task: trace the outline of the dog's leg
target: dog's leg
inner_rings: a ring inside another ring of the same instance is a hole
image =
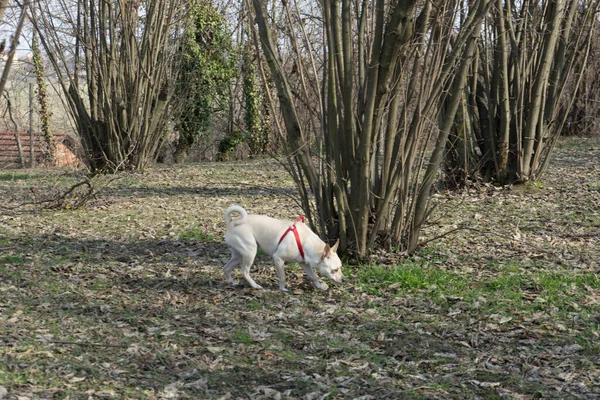
[[[300,263],[307,276],[311,279],[315,287],[321,290],[327,290],[329,286],[325,283],[320,281],[319,279],[314,272],[311,266],[305,263]]]
[[[223,268],[226,278],[229,284],[233,286],[237,285],[237,284],[233,279],[231,275],[231,273],[234,267],[241,261],[241,257],[235,250],[231,249],[232,253],[232,257],[231,258]]]
[[[246,255],[243,258],[241,266],[241,271],[242,275],[251,286],[252,288],[257,289],[262,289],[262,287],[255,282],[250,276],[249,272],[254,260],[255,256],[255,255],[250,256]]]
[[[279,282],[279,289],[283,291],[287,291],[286,287],[285,286],[285,279],[284,262],[281,258],[274,256],[273,259],[277,274]]]

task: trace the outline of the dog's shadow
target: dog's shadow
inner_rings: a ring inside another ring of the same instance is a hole
[[[272,258],[259,250],[254,262],[250,270],[253,277],[258,284],[262,286],[262,291],[269,291],[286,293],[280,290],[275,268],[273,265]],[[320,292],[318,291],[298,263],[287,263],[285,268],[286,278],[286,286],[289,292],[300,290],[303,292],[312,291]],[[235,283],[234,285],[228,284],[224,278],[220,286],[225,289],[230,290],[238,290],[252,292],[256,293],[261,291],[261,289],[253,289],[247,281],[242,276],[237,266],[232,272]],[[223,263],[223,267],[228,260],[228,259]]]

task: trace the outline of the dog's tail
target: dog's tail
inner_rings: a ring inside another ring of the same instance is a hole
[[[248,215],[245,209],[238,205],[232,205],[225,210],[224,217],[227,226],[229,227],[232,223],[237,226],[244,223]],[[234,212],[238,212],[240,216],[232,221],[230,214]]]

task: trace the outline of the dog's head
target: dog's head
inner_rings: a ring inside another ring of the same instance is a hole
[[[339,257],[336,252],[339,244],[339,238],[332,248],[327,243],[320,262],[316,265],[321,275],[329,278],[337,282],[342,282],[343,276],[341,269],[342,263]]]

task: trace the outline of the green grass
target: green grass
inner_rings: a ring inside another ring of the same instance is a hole
[[[560,137],[557,143],[556,150],[561,151],[585,151],[594,146],[594,140],[588,140],[584,137],[573,136],[575,137]]]
[[[543,181],[539,180],[535,180],[533,181],[527,181],[524,186],[526,190],[535,191],[544,189],[544,185]]]
[[[247,331],[240,329],[235,330],[235,331],[233,335],[233,341],[236,342],[248,345],[250,345],[254,343],[254,339]]]
[[[251,311],[258,311],[262,309],[264,307],[262,303],[256,300],[252,299],[247,304],[247,309]]]
[[[395,266],[367,265],[355,270],[355,277],[359,286],[368,293],[379,296],[414,296],[430,299],[442,306],[451,306],[458,301],[472,307],[482,307],[484,312],[510,315],[516,310],[528,316],[537,311],[549,311],[566,319],[573,312],[578,311],[578,304],[584,301],[586,295],[594,295],[593,291],[600,289],[600,280],[593,271],[552,270],[523,267],[514,262],[492,266],[488,274],[475,275],[446,269],[439,265],[420,262],[409,261]],[[591,308],[599,311],[600,307]]]
[[[207,232],[201,228],[195,227],[184,231],[180,233],[179,238],[181,240],[194,240],[200,242],[214,242],[216,239],[215,235]]]
[[[25,261],[22,256],[18,255],[8,255],[6,256],[0,256],[0,266],[2,266],[8,264],[13,264],[20,265],[24,264]]]
[[[389,266],[373,265],[361,267],[357,271],[357,278],[361,286],[368,292],[375,294],[380,294],[392,285],[406,292],[414,290],[445,288],[449,290],[461,290],[468,284],[467,280],[463,275],[434,266],[422,263],[416,263],[410,261],[401,265]]]
[[[8,172],[2,172],[4,173],[0,173],[0,181],[10,182],[14,181],[23,180],[30,180],[42,178],[41,177],[40,175],[35,175],[26,173]]]

